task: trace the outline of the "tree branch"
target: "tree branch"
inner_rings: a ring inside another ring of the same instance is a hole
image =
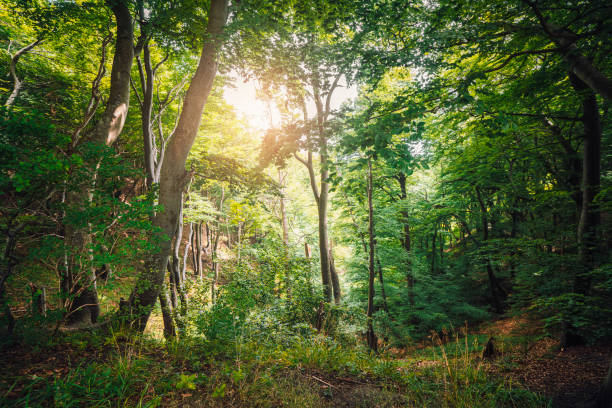
[[[42,42],[42,39],[37,39],[37,40],[27,45],[16,52],[11,58],[9,69],[10,74],[13,78],[14,84],[13,90],[4,105],[7,107],[11,107],[16,99],[20,91],[22,86],[22,82],[17,75],[16,70],[16,66],[18,61],[20,57],[28,52],[36,46]]]

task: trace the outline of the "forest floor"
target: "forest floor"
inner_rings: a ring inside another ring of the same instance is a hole
[[[504,338],[510,343],[518,341],[519,345],[508,357],[501,356],[491,367],[493,372],[498,373],[519,382],[535,393],[551,398],[554,407],[563,408],[589,407],[593,403],[607,372],[612,352],[612,343],[601,343],[593,345],[576,346],[566,349],[560,349],[558,340],[544,335],[540,324],[524,319],[508,318],[499,320],[485,327],[483,331]]]
[[[538,325],[515,318],[500,320],[480,328],[466,338],[456,338],[407,350],[392,352],[373,357],[321,337],[285,347],[264,347],[255,343],[243,343],[240,350],[219,349],[202,342],[168,345],[156,339],[135,339],[120,335],[106,336],[88,332],[62,334],[53,339],[31,337],[26,341],[4,347],[0,352],[0,406],[43,406],[240,407],[244,406],[371,407],[429,406],[434,407],[587,407],[596,393],[606,372],[612,345],[603,344],[560,350],[554,340],[541,334]],[[479,355],[483,345],[493,334],[498,353],[492,359],[480,360]]]

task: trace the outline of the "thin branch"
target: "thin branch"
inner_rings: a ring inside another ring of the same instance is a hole
[[[519,56],[526,55],[537,55],[549,53],[553,53],[561,51],[559,48],[549,48],[551,49],[529,50],[514,53],[507,57],[502,63],[495,67],[481,72],[485,73],[489,73],[500,70],[510,63],[514,59]]]
[[[528,113],[517,112],[493,111],[482,111],[485,113],[494,115],[495,114],[502,114],[512,116],[529,117],[541,119],[546,118],[561,120],[568,121],[577,122],[581,121],[579,117],[574,117],[559,115],[534,114]]]
[[[14,84],[13,90],[6,102],[4,106],[11,107],[16,99],[20,91],[22,86],[22,82],[19,78],[16,72],[16,66],[18,61],[21,56],[25,54],[36,46],[42,42],[42,39],[37,39],[37,40],[27,45],[16,52],[11,58],[9,69],[10,74],[13,78]]]
[[[331,99],[333,93],[337,87],[340,79],[343,74],[341,70],[336,76],[326,96],[325,104],[324,119],[325,121],[330,113],[330,109]]]
[[[112,40],[113,36],[112,32],[109,32],[104,38],[102,44],[100,61],[97,74],[92,83],[90,100],[84,116],[83,120],[75,130],[72,137],[72,147],[74,148],[78,143],[82,131],[92,119],[99,105],[101,99],[100,90],[99,90],[101,82],[106,73],[106,65],[107,47]]]
[[[154,74],[155,74],[160,66],[168,60],[169,56],[169,54],[166,54],[163,59],[154,66],[152,70]]]
[[[134,92],[135,96],[136,95],[140,108],[142,109],[143,105],[143,102],[138,92],[133,80],[131,76],[130,77],[130,83]]]
[[[305,165],[308,171],[312,190],[316,202],[318,206],[320,199],[320,195],[316,181],[316,176],[314,172],[312,157],[312,153],[309,149],[308,154],[308,160],[305,160],[298,155],[297,152],[294,152],[294,157],[303,164]]]

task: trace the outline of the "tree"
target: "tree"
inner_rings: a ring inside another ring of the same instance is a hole
[[[374,222],[374,214],[372,198],[373,183],[372,180],[372,167],[371,160],[368,160],[368,179],[367,186],[368,208],[368,224],[369,246],[369,258],[368,269],[369,273],[368,286],[368,303],[366,316],[367,320],[367,331],[366,335],[367,339],[367,343],[370,348],[375,351],[377,350],[377,338],[374,332],[372,318],[373,318],[374,304],[374,299],[375,259],[375,244],[376,240]]]
[[[263,57],[265,62],[259,64],[264,67],[286,67],[285,76],[280,78],[276,77],[270,82],[265,82],[264,86],[271,92],[279,92],[283,89],[287,97],[301,113],[303,120],[297,123],[288,123],[285,129],[269,132],[263,148],[274,152],[265,154],[269,156],[279,155],[281,164],[285,159],[284,155],[291,154],[307,168],[311,189],[317,206],[318,216],[319,251],[322,284],[325,300],[340,303],[340,287],[338,277],[331,265],[332,258],[328,228],[329,184],[329,146],[331,106],[332,97],[343,75],[342,62],[337,60],[339,50],[337,45],[327,44],[321,39],[306,33],[294,33],[291,39],[272,48],[270,54]],[[314,105],[315,114],[312,119],[309,115],[307,101]],[[319,170],[315,168],[314,155],[319,152]],[[270,81],[269,74],[265,71],[260,74],[263,81]],[[306,151],[306,157],[301,157],[300,146]]]
[[[182,205],[183,190],[192,176],[184,169],[188,154],[197,134],[205,104],[212,87],[217,68],[217,52],[222,43],[223,28],[226,22],[228,4],[227,0],[211,0],[208,16],[207,37],[204,42],[198,66],[186,93],[176,130],[166,148],[166,158],[162,165],[159,183],[159,203],[164,209],[155,216],[154,225],[160,228],[165,240],[161,245],[161,250],[146,260],[145,269],[138,279],[128,301],[129,311],[124,310],[119,313],[131,315],[130,320],[134,322],[137,330],[143,331],[154,304],[159,294],[167,268],[168,259],[171,254],[171,240],[176,230]]]
[[[95,125],[91,133],[84,139],[86,143],[103,146],[112,146],[120,135],[128,113],[130,90],[130,73],[133,60],[133,23],[131,13],[125,1],[110,1],[106,4],[112,11],[116,21],[116,33],[115,50],[110,78],[111,84],[104,112]],[[66,246],[73,248],[77,255],[72,257],[68,261],[65,279],[68,283],[64,287],[69,288],[71,295],[76,297],[71,304],[68,320],[70,324],[90,324],[96,322],[99,314],[98,296],[96,286],[96,273],[94,268],[81,263],[79,258],[88,253],[91,238],[88,226],[75,227],[71,225],[66,225]],[[92,184],[75,191],[69,191],[66,197],[66,205],[71,208],[91,201],[96,175],[94,170]],[[81,265],[89,269],[83,282],[74,283],[74,278],[78,276]],[[97,167],[100,163],[94,163],[93,168]]]

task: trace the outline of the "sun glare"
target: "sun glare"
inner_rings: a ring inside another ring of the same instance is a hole
[[[280,113],[274,104],[258,98],[257,93],[258,85],[256,81],[252,80],[244,81],[241,77],[234,76],[232,85],[224,88],[224,97],[227,103],[233,106],[239,116],[244,117],[253,128],[264,130],[281,125]],[[353,86],[347,86],[346,83],[338,87],[334,93],[331,102],[332,109],[338,109],[345,102],[357,96],[357,88]],[[314,114],[315,109],[313,101],[308,101],[307,108],[311,118]]]
[[[257,82],[251,80],[245,81],[240,78],[233,80],[233,85],[225,87],[224,92],[224,97],[227,103],[233,106],[237,113],[248,121],[249,125],[260,130],[264,130],[278,125],[279,116],[275,107],[263,100],[257,98]]]

